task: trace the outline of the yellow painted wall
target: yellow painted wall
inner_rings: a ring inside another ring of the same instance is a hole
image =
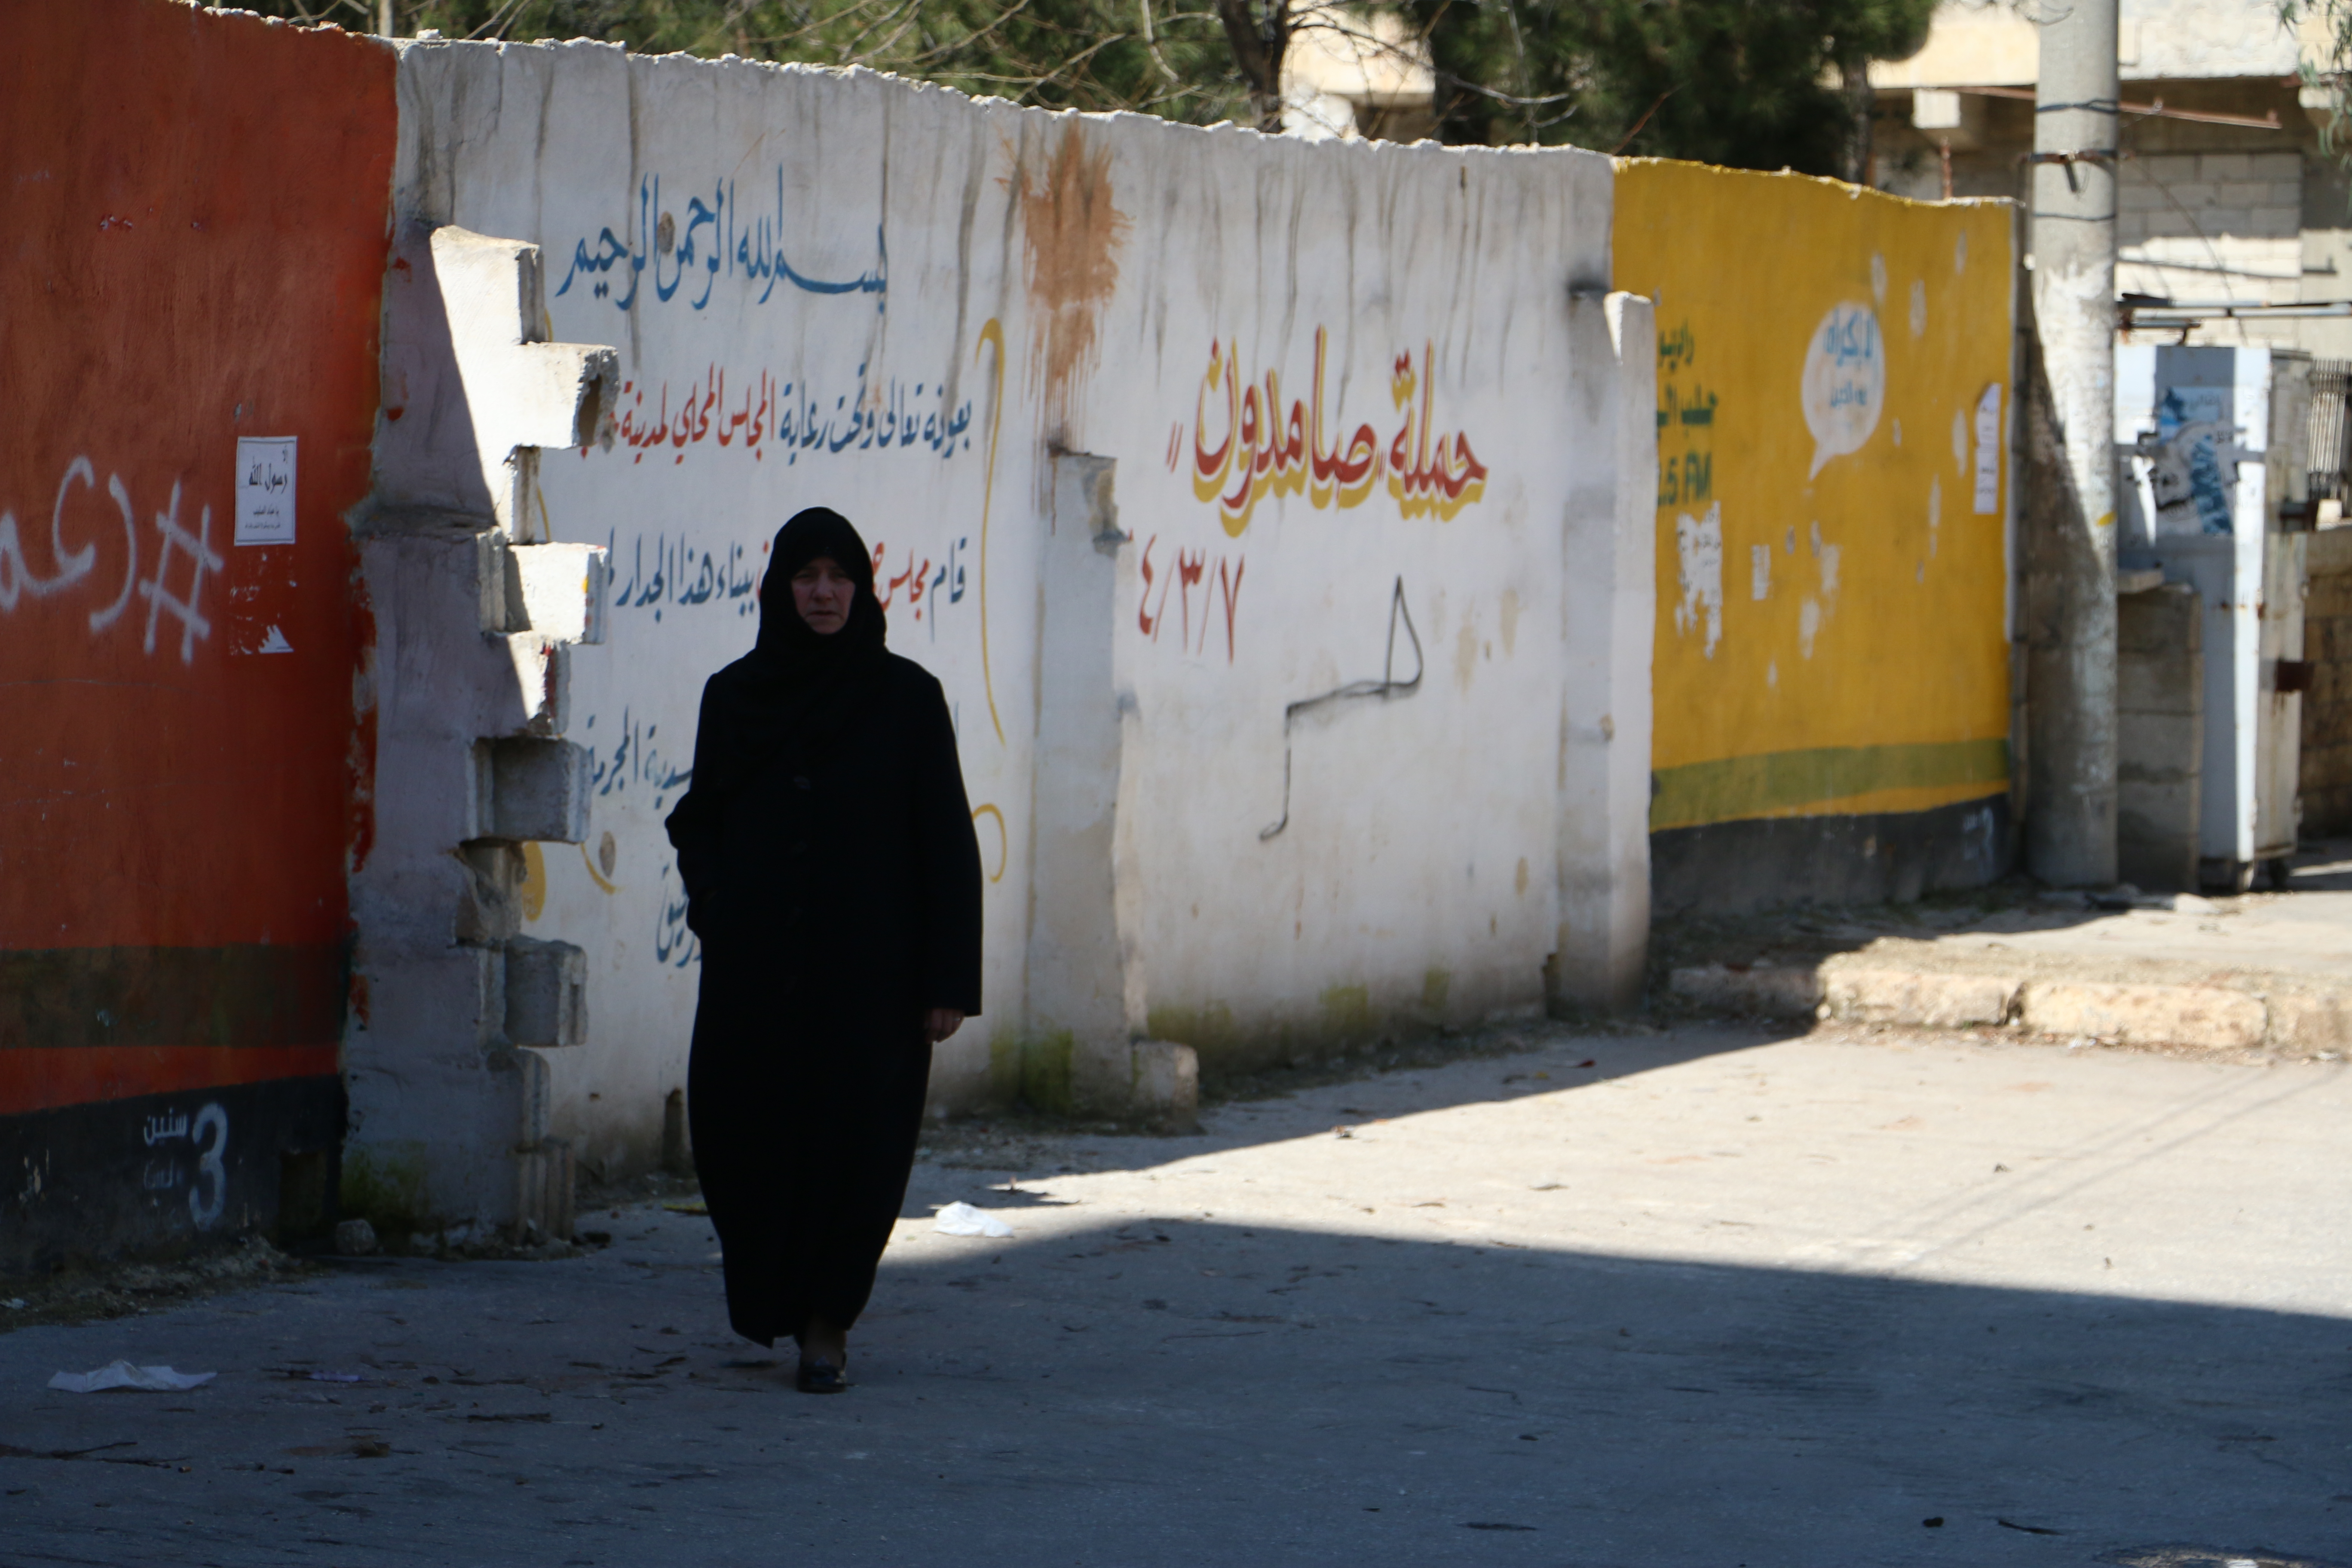
[[[1619,164],[1612,251],[1616,285],[1656,300],[1660,447],[1653,831],[1746,818],[1908,811],[2003,793],[2008,786],[2008,657],[2004,622],[2014,249],[2010,203],[1914,203],[1816,178],[1633,159]],[[1718,538],[1718,597],[1707,568]]]

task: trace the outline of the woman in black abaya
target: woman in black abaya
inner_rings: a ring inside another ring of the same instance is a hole
[[[866,1303],[909,1176],[933,1047],[980,1009],[982,871],[948,707],[935,678],[887,650],[868,551],[849,521],[824,508],[798,513],[777,535],[761,588],[757,647],[709,679],[702,699],[691,787],[667,823],[703,958],[688,1081],[694,1153],[709,1215],[721,1240],[730,1317],[737,1331],[765,1346],[786,1335],[800,1343],[799,1386],[814,1393],[843,1389],[846,1333]]]

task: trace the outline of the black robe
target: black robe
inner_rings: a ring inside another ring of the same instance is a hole
[[[980,1012],[982,868],[949,710],[938,680],[914,663],[884,651],[867,556],[848,524],[829,513],[816,549],[790,524],[772,554],[760,650],[711,677],[703,697],[692,785],[668,822],[703,958],[688,1077],[695,1164],[722,1249],[730,1322],[761,1344],[801,1333],[813,1316],[847,1329],[864,1309],[903,1198],[922,1118],[930,1056],[921,1027],[929,1008]],[[861,581],[851,625],[816,644],[793,610],[786,582],[800,563],[830,553]]]

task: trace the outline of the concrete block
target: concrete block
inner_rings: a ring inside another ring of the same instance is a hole
[[[2117,599],[2117,860],[2119,874],[2140,887],[2174,891],[2195,889],[2202,789],[2203,694],[2202,596],[2184,585],[2174,584]]]
[[[2200,594],[2187,584],[2170,583],[2117,603],[2117,655],[2152,656],[2159,660],[2194,664],[2193,657],[2201,650],[2202,620]]]
[[[617,353],[605,346],[537,342],[545,328],[541,258],[538,247],[444,226],[429,230],[412,224],[396,235],[385,293],[384,413],[377,431],[375,511],[442,513],[497,527],[511,538],[531,539],[540,519],[534,499],[540,447],[578,447],[604,438],[611,425],[619,383]]]
[[[2305,605],[2306,620],[2352,616],[2352,572],[2332,570],[2323,573],[2307,566],[2307,592]],[[2313,535],[2314,540],[2330,541],[2338,536],[2352,537],[2352,527]]]
[[[2117,793],[2132,802],[2128,807],[2119,800],[2116,831],[2118,877],[2143,889],[2174,893],[2191,892],[2199,884],[2196,825],[2200,796],[2198,780],[2168,785],[2150,785],[2126,781]]]
[[[2036,981],[2025,985],[2019,1012],[2024,1026],[2041,1033],[2087,1036],[2109,1040],[2230,1049],[2260,1047],[2268,1031],[2267,1011],[2262,996],[2220,987]]]
[[[565,741],[512,738],[478,742],[478,791],[480,796],[473,838],[516,842],[583,843],[588,833],[590,790],[589,753],[580,746]]]
[[[1852,966],[1833,962],[1822,970],[1822,1000],[1834,1016],[1846,1021],[1952,1027],[2004,1023],[2021,985],[2020,977],[1927,973],[1900,969]]]
[[[1742,969],[1714,964],[1675,969],[1668,977],[1670,993],[1698,1006],[1748,1016],[1798,1019],[1815,1018],[1822,995],[1822,977],[1814,968],[1762,966]]]
[[[605,606],[609,585],[607,550],[604,547],[565,542],[512,546],[502,552],[500,630],[509,633],[533,632],[556,643],[597,645],[604,640]]]
[[[537,342],[546,320],[539,247],[444,226],[433,231],[428,244],[446,323],[446,341],[495,516],[502,530],[516,539],[533,538],[536,454],[521,448],[584,447],[598,439],[619,387],[618,353],[607,346]]]
[[[2208,153],[2198,155],[2197,178],[2209,182],[2242,181],[2252,177],[2255,173],[2252,158],[2248,154],[2241,153]]]
[[[2269,181],[2247,178],[2221,180],[2216,183],[2213,198],[2219,205],[2251,209],[2260,208],[2273,204],[2274,189]],[[2299,205],[2300,193],[2298,188],[2294,195],[2294,204]]]
[[[508,700],[493,717],[500,733],[551,737],[563,734],[569,726],[570,644],[554,641],[533,630],[504,637],[515,679]]]
[[[2185,658],[2119,653],[2116,668],[2118,710],[2124,713],[2183,717],[2193,721],[2201,719],[2201,688],[2197,678],[2202,664],[2194,656]]]
[[[507,1091],[507,1101],[513,1109],[514,1122],[503,1142],[515,1150],[534,1147],[549,1136],[551,1126],[553,1090],[553,1067],[544,1057],[530,1049],[499,1046],[484,1054],[487,1068]]]
[[[1653,885],[1648,825],[1653,788],[1651,662],[1656,598],[1654,538],[1658,466],[1655,416],[1657,324],[1650,300],[1622,291],[1570,298],[1568,317],[1574,354],[1599,371],[1601,393],[1560,427],[1570,464],[1593,500],[1575,503],[1606,508],[1613,521],[1596,552],[1575,555],[1558,579],[1564,624],[1605,630],[1605,642],[1577,657],[1582,672],[1564,688],[1558,735],[1554,946],[1545,969],[1547,1005],[1558,1011],[1623,1010],[1639,1005],[1646,971]]]
[[[2269,1043],[2273,1049],[2299,1054],[2352,1053],[2352,991],[2333,991],[2321,993],[2281,992],[2269,996],[2270,1029]]]
[[[2315,532],[2306,542],[2306,570],[2315,582],[2322,576],[2340,574],[2352,575],[2352,528],[2340,528]]]
[[[1191,1046],[1171,1042],[1146,1040],[1132,1044],[1132,1104],[1136,1114],[1170,1131],[1187,1131],[1197,1129],[1199,1065],[1197,1054]]]
[[[2302,732],[2306,757],[2314,751],[2327,752],[2352,743],[2352,702],[2346,700],[2352,695],[2352,681],[2347,681],[2340,667],[2324,665],[2315,674],[2313,689],[2303,709]]]
[[[498,947],[520,933],[520,892],[526,867],[518,844],[484,838],[462,845],[457,853],[467,872],[461,885],[455,932],[457,941],[466,945]]]
[[[530,1246],[548,1240],[571,1240],[575,1221],[576,1168],[574,1152],[568,1140],[550,1138],[516,1153],[514,1163],[515,1189],[513,1238]]]
[[[2201,701],[2197,700],[2198,689],[2192,686],[2187,693],[2176,693],[2191,705],[2187,712],[2157,712],[2124,708],[2117,712],[2118,765],[2140,777],[2157,780],[2194,776],[2201,771],[2200,753],[2202,732]]]
[[[551,1047],[572,1046],[584,1042],[587,1024],[584,952],[574,944],[518,937],[505,947],[505,1030],[508,1040],[515,1046]]]

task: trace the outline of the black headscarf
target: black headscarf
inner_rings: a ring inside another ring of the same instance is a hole
[[[758,679],[796,694],[847,667],[866,662],[884,647],[887,622],[877,600],[871,555],[855,527],[838,512],[822,507],[806,509],[794,515],[776,534],[760,592],[761,614],[757,643],[749,662]],[[846,624],[830,635],[816,633],[797,612],[791,589],[792,579],[800,570],[820,557],[829,557],[856,584],[856,592]]]
[[[856,689],[884,663],[887,619],[875,595],[872,556],[850,521],[828,508],[809,508],[794,515],[776,534],[760,591],[761,624],[754,650],[714,675],[707,690],[697,744],[694,793],[702,796],[697,806],[710,806],[744,783],[791,741],[820,744],[847,724],[856,713]],[[856,587],[847,622],[833,634],[819,634],[798,615],[791,587],[792,576],[813,561],[828,555]]]

